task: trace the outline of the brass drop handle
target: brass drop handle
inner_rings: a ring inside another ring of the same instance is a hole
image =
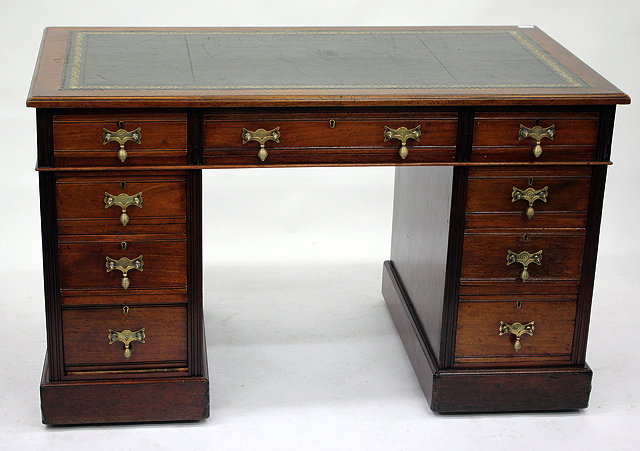
[[[110,272],[114,270],[118,270],[122,272],[122,277],[121,285],[124,290],[128,289],[130,285],[130,281],[128,277],[128,271],[133,270],[143,271],[144,263],[143,254],[132,260],[126,257],[123,257],[117,260],[106,256],[106,272]]]
[[[268,153],[265,147],[266,142],[273,141],[279,144],[280,132],[280,126],[268,131],[262,128],[253,131],[243,128],[242,135],[242,143],[245,144],[251,141],[255,141],[259,143],[260,147],[257,155],[260,160],[264,162],[268,155]]]
[[[521,342],[521,336],[525,334],[532,336],[534,335],[534,321],[524,324],[519,322],[515,322],[510,324],[501,320],[499,328],[499,336],[502,336],[506,334],[511,334],[515,335],[516,339],[513,346],[517,353],[522,347]]]
[[[537,125],[531,128],[526,127],[520,123],[520,128],[518,134],[519,138],[518,139],[520,142],[523,139],[530,138],[534,139],[536,143],[533,149],[533,153],[536,158],[540,157],[542,153],[541,141],[545,138],[549,139],[553,141],[555,134],[555,124],[545,128]]]
[[[519,263],[523,265],[523,270],[520,276],[523,282],[526,282],[529,278],[528,266],[532,263],[534,263],[540,266],[542,259],[542,250],[532,253],[525,251],[518,253],[508,250],[506,261],[507,266],[508,266],[514,263]]]
[[[122,193],[116,196],[105,191],[104,203],[105,205],[105,209],[109,208],[115,205],[122,209],[122,213],[120,217],[120,221],[123,226],[127,225],[130,218],[126,211],[129,206],[135,206],[141,209],[143,200],[142,195],[142,191],[132,196],[125,193]]]
[[[129,359],[132,354],[131,348],[131,344],[134,340],[145,344],[145,328],[142,328],[136,331],[132,331],[127,329],[119,332],[114,330],[110,329],[107,337],[109,340],[109,344],[112,344],[116,342],[122,342],[124,345],[124,358]]]
[[[117,156],[121,162],[125,161],[128,155],[125,149],[125,142],[132,141],[138,144],[141,144],[141,128],[139,127],[132,131],[128,131],[123,128],[122,122],[120,122],[118,131],[113,132],[103,127],[103,146],[114,141],[118,143],[120,147],[117,153]]]
[[[399,156],[404,160],[408,155],[407,140],[412,139],[419,141],[421,136],[421,124],[413,128],[409,129],[405,127],[400,127],[397,129],[393,129],[387,126],[384,127],[384,143],[392,139],[398,139],[401,143],[399,151]]]
[[[523,200],[528,201],[529,205],[526,211],[526,215],[528,219],[532,219],[534,215],[533,203],[538,200],[546,203],[548,195],[548,185],[539,190],[537,190],[531,187],[521,190],[514,186],[512,193],[512,202],[515,202],[519,200]]]

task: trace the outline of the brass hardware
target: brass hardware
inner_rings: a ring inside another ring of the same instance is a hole
[[[519,200],[524,200],[528,202],[529,206],[526,211],[527,218],[531,220],[534,215],[533,203],[538,200],[546,203],[548,195],[548,185],[539,190],[537,190],[531,187],[527,188],[524,190],[519,189],[514,186],[512,193],[512,202],[515,202]]]
[[[125,241],[124,241],[120,243],[120,246],[121,250],[126,250],[128,245],[129,244]]]
[[[499,328],[499,336],[507,334],[511,334],[515,335],[516,339],[514,344],[514,348],[517,353],[521,348],[521,336],[525,334],[532,336],[534,335],[534,321],[524,324],[517,322],[511,324],[501,321]]]
[[[387,126],[384,127],[384,142],[393,139],[397,139],[401,142],[401,146],[399,150],[399,156],[403,159],[407,158],[408,153],[408,149],[406,143],[408,139],[413,139],[419,142],[421,135],[421,124],[411,129],[408,129],[404,127],[400,127],[397,129],[393,129]]]
[[[130,285],[130,281],[128,277],[128,271],[133,270],[143,271],[144,264],[143,259],[143,255],[141,255],[136,258],[132,260],[126,257],[123,257],[117,260],[111,258],[107,256],[106,259],[106,264],[107,272],[110,272],[114,270],[118,270],[122,272],[123,279],[122,277],[121,285],[124,290],[128,289]]]
[[[336,124],[336,121],[334,119],[330,119],[329,122],[329,127],[331,128],[335,128]]]
[[[134,341],[138,341],[145,344],[145,328],[141,328],[135,332],[127,329],[119,332],[114,330],[110,329],[107,337],[109,340],[109,344],[112,344],[116,342],[122,342],[124,345],[124,356],[127,360],[131,357],[132,353],[130,344]]]
[[[268,131],[262,128],[252,131],[243,128],[242,136],[243,144],[245,144],[250,141],[255,141],[260,144],[260,148],[258,152],[258,156],[261,161],[265,161],[268,155],[267,151],[265,147],[266,142],[272,140],[279,144],[280,132],[280,126]]]
[[[117,155],[121,162],[125,161],[128,155],[125,149],[125,142],[132,141],[138,144],[141,144],[141,128],[139,127],[132,131],[128,131],[124,130],[122,122],[119,122],[119,129],[114,132],[103,127],[103,146],[114,141],[118,142],[120,148],[117,153]]]
[[[514,263],[519,263],[523,265],[523,270],[520,276],[523,282],[527,281],[529,277],[528,266],[532,263],[539,265],[541,265],[542,255],[542,250],[532,253],[525,251],[518,253],[508,250],[506,261],[507,266],[508,266]]]
[[[516,307],[517,309],[521,309],[523,305],[523,301],[519,300],[517,301],[516,302]]]
[[[553,141],[555,134],[555,124],[552,124],[551,126],[544,128],[538,125],[531,128],[526,127],[520,123],[520,128],[518,133],[519,137],[518,139],[519,141],[523,139],[530,138],[534,139],[536,143],[533,149],[533,153],[536,158],[540,157],[542,153],[541,140],[547,138]]]
[[[120,185],[121,190],[124,190],[126,187],[126,182],[122,181],[121,180]]]
[[[130,309],[129,306],[123,306],[123,312],[126,316],[128,314]]]
[[[135,206],[141,209],[143,200],[142,195],[142,191],[132,196],[124,193],[115,196],[105,191],[104,203],[105,205],[105,209],[109,208],[113,206],[118,206],[122,209],[122,213],[120,217],[120,221],[123,226],[126,226],[130,218],[126,211],[129,206]]]
[[[528,242],[529,238],[529,235],[526,233],[524,233],[522,238],[523,242]]]
[[[532,187],[534,182],[534,180],[531,176],[529,179],[528,177],[528,186]]]

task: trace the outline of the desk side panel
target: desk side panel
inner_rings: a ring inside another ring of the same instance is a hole
[[[446,268],[453,172],[453,167],[397,167],[395,183],[391,259],[412,303],[419,320],[425,332],[435,356],[439,358]]]

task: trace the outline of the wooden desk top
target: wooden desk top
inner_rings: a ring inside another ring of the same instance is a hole
[[[497,27],[395,28],[47,28],[45,32],[27,104],[32,107],[133,107],[262,106],[455,105],[556,104],[573,105],[630,103],[628,97],[537,28]]]

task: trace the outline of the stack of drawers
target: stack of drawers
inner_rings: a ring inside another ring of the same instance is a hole
[[[126,170],[136,167],[185,164],[187,157],[187,120],[185,114],[156,114],[147,116],[128,114],[59,115],[53,117],[53,150],[55,166],[79,169],[55,173],[55,205],[57,217],[58,293],[61,324],[62,380],[132,378],[184,376],[189,375],[188,354],[187,231],[187,173],[182,171]],[[118,141],[105,142],[106,130],[115,132],[119,129],[134,130],[139,129],[138,142],[125,142],[126,158],[120,158]],[[85,171],[85,169],[108,167],[113,170]]]
[[[469,170],[454,359],[453,368],[557,366],[580,363],[574,352],[576,332],[575,328],[590,196],[591,166],[565,166],[561,168],[552,164],[579,161],[595,161],[598,115],[583,112],[569,113],[533,113],[490,112],[476,114],[471,155],[471,162],[497,162],[540,163],[534,166],[486,166]],[[522,136],[522,125],[530,130],[537,126],[552,133],[551,137],[539,139]],[[534,150],[539,140],[542,152],[535,156]]]

